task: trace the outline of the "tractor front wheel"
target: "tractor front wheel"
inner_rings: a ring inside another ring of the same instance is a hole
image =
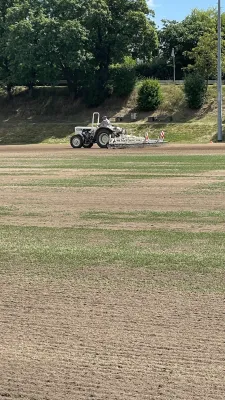
[[[73,148],[80,148],[82,147],[84,143],[83,139],[81,135],[76,135],[78,134],[74,135],[73,135],[70,140],[70,143]]]

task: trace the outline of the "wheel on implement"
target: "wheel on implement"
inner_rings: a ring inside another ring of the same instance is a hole
[[[77,134],[73,135],[70,139],[70,143],[73,148],[81,148],[84,144],[83,137],[80,135]]]
[[[109,143],[110,138],[110,134],[108,130],[106,129],[100,129],[100,130],[97,134],[96,141],[99,147],[102,148],[107,148]]]

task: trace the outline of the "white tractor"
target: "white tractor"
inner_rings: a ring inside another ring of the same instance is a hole
[[[119,136],[125,133],[125,130],[121,128],[113,126],[107,118],[108,117],[103,117],[101,124],[100,121],[100,114],[97,112],[93,113],[91,128],[90,126],[83,127],[85,126],[79,126],[75,127],[75,133],[70,139],[70,143],[73,148],[80,148],[82,147],[87,148],[91,148],[95,142],[101,148],[107,148],[111,139]]]

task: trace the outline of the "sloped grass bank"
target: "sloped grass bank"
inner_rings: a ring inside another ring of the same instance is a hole
[[[69,143],[69,138],[74,132],[75,125],[82,125],[82,122],[74,123],[41,122],[35,123],[19,122],[21,123],[15,124],[6,123],[0,125],[0,145],[33,144],[47,143],[51,144],[58,143]],[[170,123],[166,124],[156,123],[150,125],[149,123],[129,123],[125,124],[117,124],[126,128],[127,133],[139,136],[144,136],[147,132],[150,138],[157,138],[162,130],[165,132],[165,140],[171,143],[208,143],[217,140],[216,136],[217,128],[216,124],[192,123]]]

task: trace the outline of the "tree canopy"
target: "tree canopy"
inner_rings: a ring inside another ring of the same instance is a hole
[[[37,82],[54,82],[61,77],[67,80],[70,90],[77,95],[79,87],[88,75],[98,75],[103,87],[107,81],[110,64],[124,61],[124,57],[130,55],[150,59],[153,52],[157,47],[157,33],[150,17],[151,13],[145,0],[92,0],[87,1],[83,0],[9,0],[1,2],[0,17],[0,40],[1,60],[0,80],[7,81],[17,84],[25,84],[31,86]]]
[[[173,47],[175,51],[176,59],[177,73],[182,76],[188,65],[193,64],[195,58],[191,56],[192,49],[196,48],[202,36],[208,33],[209,34],[216,31],[217,19],[216,11],[214,9],[202,10],[194,9],[184,20],[179,22],[175,21],[163,20],[163,26],[159,33],[159,39],[160,43],[159,50],[162,56],[170,60],[172,49]]]
[[[159,76],[165,79],[171,74],[171,51],[175,48],[177,78],[181,78],[186,73],[192,70],[197,70],[207,78],[216,76],[216,68],[217,14],[215,9],[202,10],[194,9],[183,21],[167,20],[162,20],[162,28],[157,30],[154,20],[154,12],[148,8],[146,0],[66,0],[0,0],[0,83],[6,87],[9,93],[13,85],[27,85],[30,89],[37,84],[54,84],[61,79],[66,80],[69,90],[73,97],[77,97],[87,92],[98,93],[102,94],[100,101],[104,100],[108,92],[111,66],[123,63],[126,58],[138,59],[150,66],[149,71],[150,76]],[[222,20],[223,40],[225,33],[225,14],[222,14]]]

